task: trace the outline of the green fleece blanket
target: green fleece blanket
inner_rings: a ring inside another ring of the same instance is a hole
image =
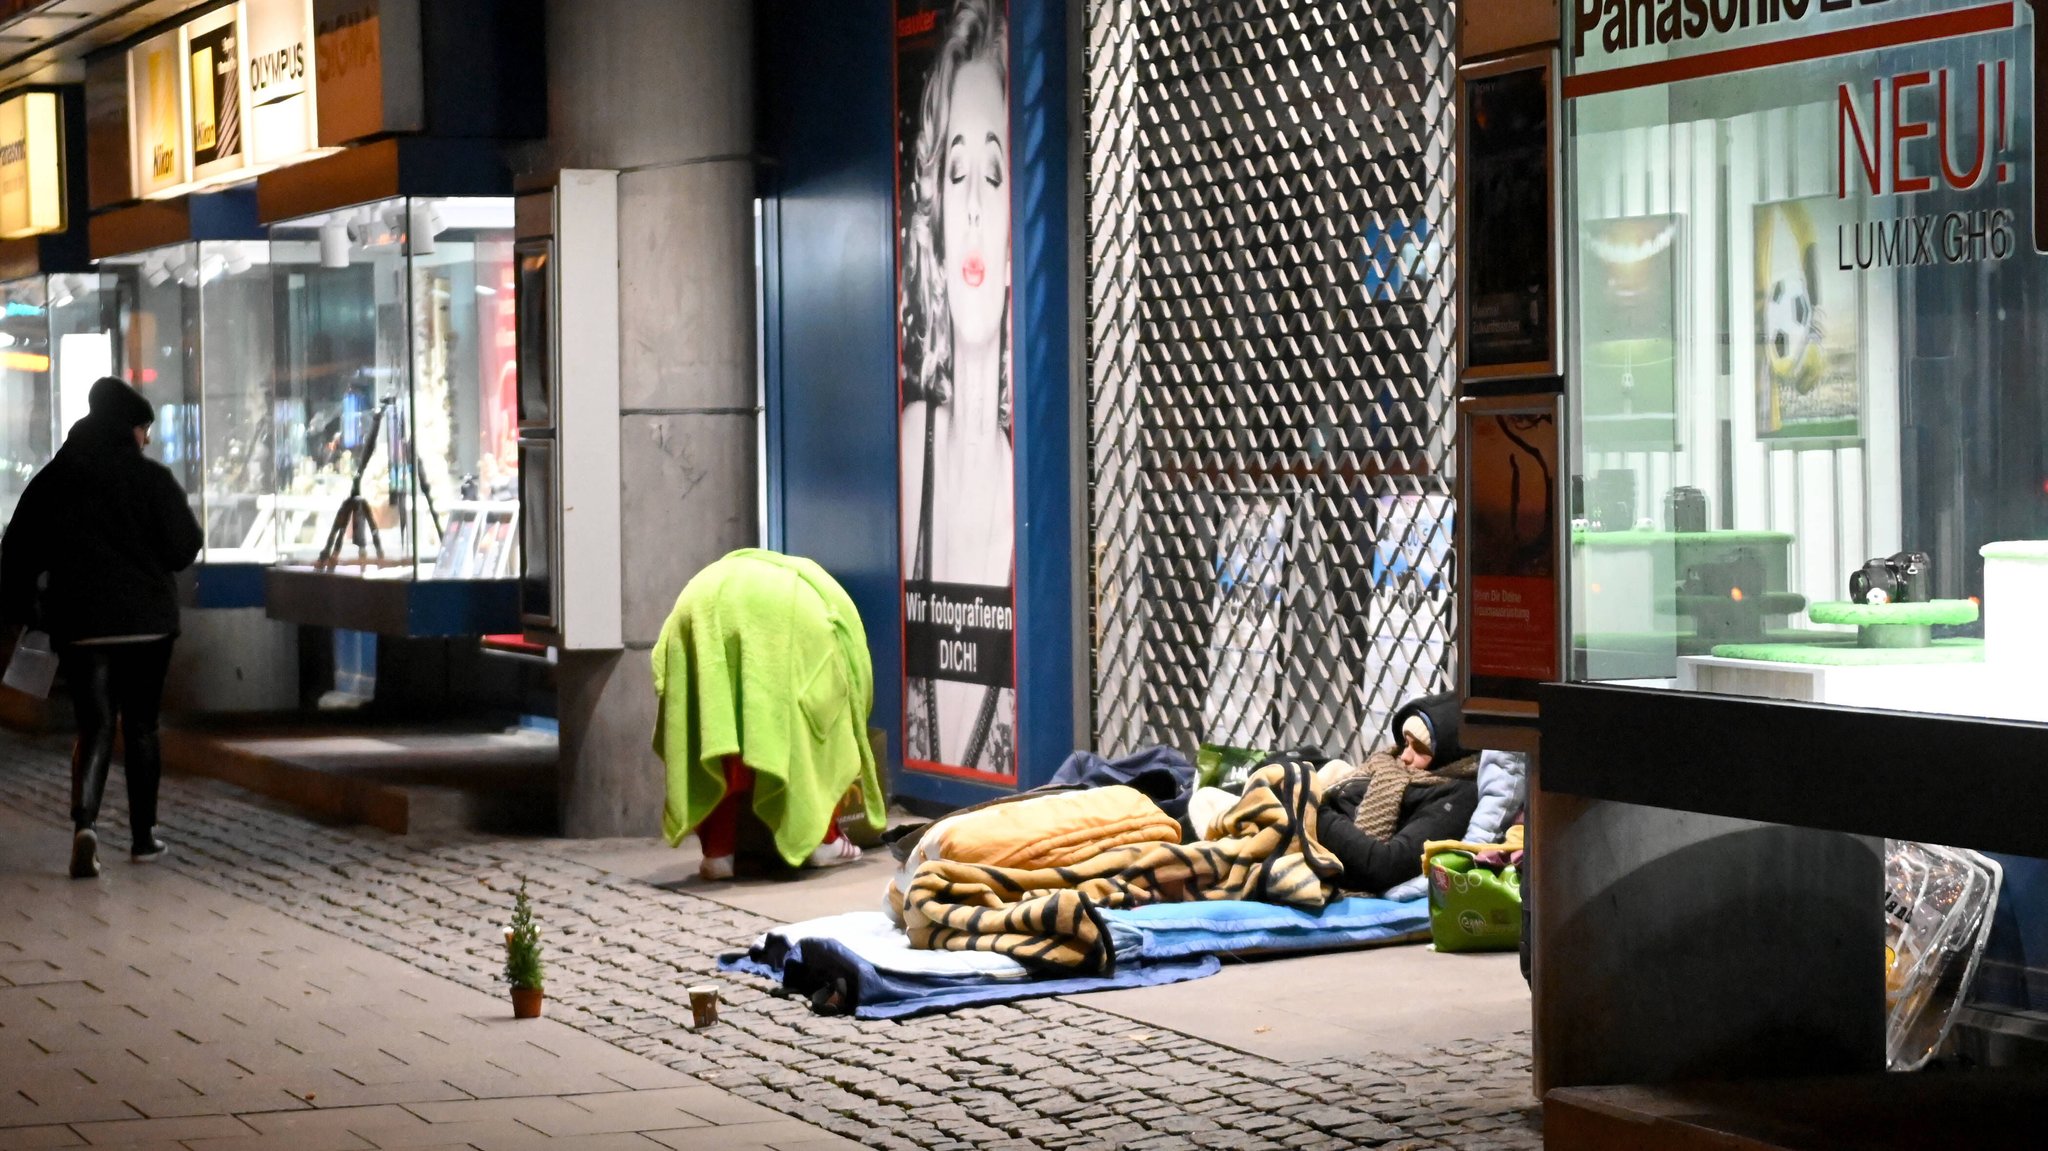
[[[778,853],[789,865],[800,866],[824,838],[841,798],[858,782],[869,822],[884,824],[882,793],[866,725],[873,705],[872,666],[863,627],[853,603],[837,582],[813,561],[755,548],[733,552],[700,572],[683,590],[651,654],[658,702],[653,748],[666,765],[667,792],[662,831],[672,846],[694,830],[725,796],[724,759],[737,754],[754,773],[752,809],[773,833]]]

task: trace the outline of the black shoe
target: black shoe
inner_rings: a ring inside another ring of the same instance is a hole
[[[97,858],[97,836],[91,828],[77,830],[74,835],[70,861],[70,877],[77,879],[96,878],[101,872]]]
[[[154,863],[161,859],[167,851],[166,844],[152,836],[144,842],[135,844],[131,851],[131,862],[139,864]]]

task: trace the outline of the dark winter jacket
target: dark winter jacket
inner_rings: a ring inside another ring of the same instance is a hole
[[[76,424],[55,458],[30,482],[0,543],[0,620],[42,628],[58,643],[123,636],[176,635],[180,626],[174,575],[194,563],[204,539],[182,488],[165,467],[144,457],[133,431],[154,419],[148,402],[126,385],[110,378],[93,385],[90,415]]]
[[[1436,785],[1409,787],[1402,801],[1395,833],[1387,839],[1376,838],[1356,826],[1356,817],[1370,780],[1356,776],[1330,789],[1320,803],[1318,826],[1319,839],[1345,866],[1343,888],[1376,894],[1420,875],[1423,844],[1432,840],[1453,840],[1463,838],[1477,804],[1478,794],[1474,781],[1448,778]]]

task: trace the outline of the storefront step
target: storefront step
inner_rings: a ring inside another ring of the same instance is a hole
[[[527,730],[393,730],[336,726],[281,729],[263,726],[241,731],[171,727],[164,732],[163,751],[167,771],[220,780],[280,802],[303,813],[326,820],[366,824],[397,835],[467,831],[495,834],[552,834],[558,826],[557,741],[553,733]]]
[[[11,690],[0,690],[0,728],[30,735],[40,735],[73,731],[75,722],[68,697],[60,691],[49,698],[40,699]]]
[[[1974,1151],[2015,1151],[2042,1147],[2040,1102],[2048,1096],[2048,1074],[2034,1069],[1883,1074],[1841,1078],[1650,1087],[1635,1086],[1557,1089],[1546,1096],[1543,1121],[1545,1151],[1847,1151],[1919,1151],[1939,1147],[1967,1147]]]

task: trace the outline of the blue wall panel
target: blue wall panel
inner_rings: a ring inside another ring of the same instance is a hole
[[[1070,381],[1069,132],[1066,5],[1059,0],[1014,0],[1011,4],[1011,89],[1015,172],[1013,224],[1018,278],[1015,302],[1016,356],[1022,411],[1017,421],[1018,499],[1018,561],[1019,783],[1026,788],[1046,782],[1077,742],[1073,726],[1074,649],[1071,562],[1073,502],[1070,466],[1081,437],[1070,421]]]
[[[900,796],[944,804],[978,803],[998,790],[901,769],[901,677],[898,524],[892,5],[885,0],[766,0],[757,11],[763,184],[763,357],[768,407],[770,546],[817,560],[845,586],[861,612],[875,660],[875,724],[888,729],[893,791]],[[1021,409],[1018,415],[1018,577],[1021,786],[1042,784],[1072,747],[1071,515],[1069,385],[1066,13],[1061,0],[1013,0],[1011,6],[1016,345]]]

